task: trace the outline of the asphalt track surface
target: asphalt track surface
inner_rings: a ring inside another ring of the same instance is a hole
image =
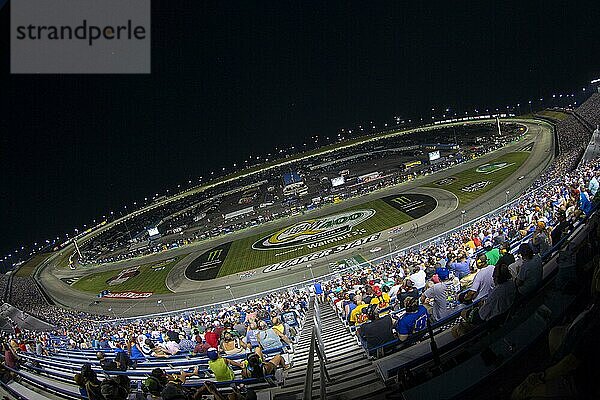
[[[80,310],[122,317],[149,314],[229,301],[234,298],[252,295],[277,288],[309,281],[313,278],[311,272],[317,277],[330,273],[329,263],[359,254],[368,259],[383,256],[391,249],[401,249],[426,240],[461,224],[464,210],[464,221],[469,221],[506,203],[506,190],[510,191],[509,200],[518,197],[552,161],[554,153],[554,139],[551,129],[542,122],[527,120],[511,119],[522,123],[529,128],[525,139],[504,147],[477,159],[466,162],[452,168],[336,204],[326,206],[307,214],[276,221],[194,245],[85,270],[66,270],[53,264],[51,258],[47,266],[38,270],[37,277],[52,298],[59,304]],[[436,198],[438,205],[431,213],[402,225],[401,233],[392,233],[393,229],[382,232],[378,241],[309,263],[312,269],[307,268],[307,262],[293,267],[267,273],[262,273],[263,267],[256,269],[253,277],[241,279],[235,274],[209,281],[191,281],[185,277],[184,272],[189,263],[207,250],[224,243],[255,234],[271,232],[275,228],[290,225],[303,219],[324,216],[371,200],[406,192],[427,194]],[[77,291],[59,279],[110,270],[120,270],[131,266],[158,261],[184,254],[188,254],[175,265],[167,278],[167,286],[176,293],[157,295],[140,300],[101,299],[99,304],[94,304],[95,294]],[[428,188],[423,186],[463,171],[511,152],[519,150],[533,143],[531,154],[521,167],[508,178],[492,189],[463,207],[459,205],[456,196],[442,188]],[[381,251],[372,254],[369,250],[381,246]]]

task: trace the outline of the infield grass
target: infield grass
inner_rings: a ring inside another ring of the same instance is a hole
[[[468,203],[492,189],[515,172],[525,161],[529,156],[530,152],[520,151],[518,152],[512,152],[487,162],[481,162],[474,167],[459,173],[452,176],[455,180],[451,183],[447,185],[437,185],[435,182],[426,186],[439,188],[447,190],[453,193],[458,197],[461,206]],[[483,165],[504,162],[510,164],[505,167],[489,173],[478,172],[477,169]],[[488,185],[481,189],[474,191],[468,192],[461,189],[481,181],[491,181]]]
[[[107,280],[118,275],[122,271],[127,268],[112,270],[88,275],[80,279],[72,285],[73,288],[84,291],[98,293],[106,289],[112,292],[134,291],[143,292],[152,292],[156,294],[172,293],[166,286],[166,277],[173,267],[183,256],[179,256],[164,264],[164,268],[161,267],[153,271],[153,267],[164,262],[159,261],[139,266],[140,274],[137,275],[118,285],[110,286],[106,283]]]
[[[224,276],[268,265],[309,254],[317,251],[351,242],[356,240],[385,230],[412,220],[410,216],[389,205],[385,201],[378,199],[354,206],[339,212],[362,209],[374,209],[376,214],[353,229],[356,230],[363,229],[365,233],[320,247],[308,248],[306,245],[295,249],[261,250],[256,250],[252,248],[253,243],[266,236],[265,233],[234,241],[219,272],[218,277]],[[306,219],[311,219],[308,214]]]

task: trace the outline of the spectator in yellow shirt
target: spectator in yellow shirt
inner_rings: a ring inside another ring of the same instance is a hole
[[[355,303],[358,305],[352,311],[350,315],[350,325],[360,325],[368,320],[368,316],[362,313],[362,310],[368,306],[368,304],[365,304],[362,299],[362,296],[358,295],[355,298]]]
[[[374,291],[374,297],[371,299],[370,304],[373,304],[378,305],[378,309],[380,310],[384,309],[388,307],[390,303],[390,297],[388,293],[384,291],[383,292],[380,288],[376,287]]]

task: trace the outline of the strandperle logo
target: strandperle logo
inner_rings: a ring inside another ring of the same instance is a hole
[[[150,56],[151,52],[151,25],[150,0],[17,0],[11,2],[10,58],[11,74],[97,74],[146,74],[151,72]]]
[[[361,210],[355,210],[324,217],[300,222],[261,239],[253,244],[252,248],[256,250],[269,250],[290,248],[317,242],[335,237],[351,232],[353,228],[375,215],[376,211],[372,209],[363,209]]]
[[[55,26],[57,25],[21,25],[16,27],[16,40],[47,40],[51,41],[62,40],[83,40],[91,47],[97,40],[144,40],[147,36],[146,27],[134,24],[131,19],[127,20],[123,24],[114,26],[108,25],[98,26],[83,19],[81,23],[75,26],[67,25]]]

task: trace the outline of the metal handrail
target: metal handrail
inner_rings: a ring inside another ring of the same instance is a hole
[[[314,325],[311,332],[311,336],[309,354],[307,363],[307,373],[305,379],[303,394],[303,400],[307,400],[312,399],[312,393],[315,355],[315,351],[319,362],[320,392],[319,399],[326,400],[326,382],[330,382],[331,380],[325,365],[327,363],[323,341],[321,335],[321,330],[320,307],[316,298],[313,298],[313,302],[312,306],[314,311],[313,319]]]
[[[314,370],[314,364],[315,342],[315,328],[313,327],[311,334],[309,354],[307,367],[307,371],[305,379],[303,394],[303,400],[308,400],[312,399],[313,374]]]

